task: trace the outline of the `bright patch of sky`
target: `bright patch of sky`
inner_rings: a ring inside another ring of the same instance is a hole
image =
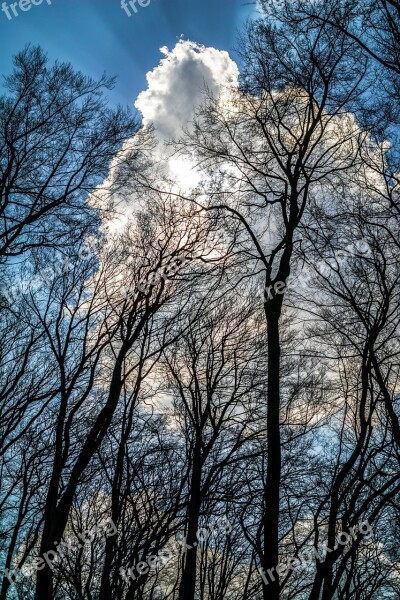
[[[52,0],[51,6],[45,1],[39,6],[33,6],[25,13],[17,8],[18,16],[8,20],[4,12],[0,12],[0,73],[10,72],[12,56],[28,43],[41,45],[52,60],[68,61],[86,74],[98,77],[104,72],[118,76],[116,87],[109,97],[112,102],[132,105],[139,93],[146,88],[146,74],[160,62],[160,47],[173,48],[179,39],[189,40],[215,49],[227,51],[234,60],[238,59],[235,49],[238,34],[247,19],[256,13],[255,0],[150,0],[149,6],[141,7],[136,3],[137,12],[128,16],[121,6],[120,0]]]

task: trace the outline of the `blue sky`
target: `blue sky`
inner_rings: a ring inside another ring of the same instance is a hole
[[[51,0],[51,6],[44,0],[40,6],[32,6],[28,12],[22,12],[17,5],[18,16],[8,20],[4,12],[0,12],[0,73],[10,72],[12,55],[19,51],[28,42],[41,45],[48,53],[50,58],[68,61],[86,74],[98,77],[104,72],[118,76],[116,87],[110,95],[110,102],[131,105],[140,91],[146,88],[145,74],[158,64],[161,58],[159,47],[166,46],[172,48],[180,37],[222,50],[227,50],[233,59],[237,59],[235,48],[238,32],[248,17],[253,16],[255,9],[253,0],[151,0],[147,7],[137,6],[138,11],[129,18],[121,7],[120,0]]]

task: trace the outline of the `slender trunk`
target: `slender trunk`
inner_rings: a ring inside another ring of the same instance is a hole
[[[100,413],[95,424],[92,429],[72,470],[68,486],[56,507],[53,497],[45,517],[40,550],[40,556],[48,555],[49,561],[56,558],[57,552],[56,544],[60,542],[66,527],[76,488],[82,474],[100,445],[106,433],[118,401],[122,386],[122,362],[125,351],[121,351],[116,363],[111,383],[109,395],[105,406]],[[35,600],[54,600],[54,591],[52,571],[46,560],[46,566],[42,570],[38,570],[36,583]]]
[[[99,596],[99,600],[112,600],[112,572],[113,560],[115,556],[116,539],[113,535],[105,538],[105,553],[102,573]],[[114,487],[112,495],[113,497],[112,501],[111,516],[113,523],[118,523],[119,496],[115,502],[115,496],[119,495],[120,487],[118,484]]]
[[[54,587],[52,570],[46,562],[45,568],[37,572],[35,600],[54,600]],[[45,554],[50,557],[56,554],[56,546],[49,541],[47,541],[52,539],[53,524],[55,515],[54,514],[50,514],[45,517],[45,521],[40,550],[40,557],[43,557]],[[49,554],[53,552],[55,554]]]
[[[263,600],[279,600],[279,577],[275,570],[278,564],[279,536],[279,504],[281,469],[280,413],[280,360],[281,354],[279,324],[281,309],[281,301],[277,297],[265,303],[265,312],[267,321],[268,349],[268,380],[267,403],[267,434],[268,438],[267,445],[267,470],[264,497],[265,510],[263,520],[264,544],[264,562],[263,567],[269,582],[268,586],[263,579]]]
[[[190,499],[188,509],[188,516],[187,535],[186,540],[188,545],[193,547],[187,549],[185,553],[183,570],[179,592],[179,600],[194,600],[196,588],[197,560],[197,549],[198,541],[196,535],[198,529],[201,503],[201,452],[199,447],[194,453],[193,469],[190,488]]]
[[[6,558],[6,566],[12,573],[11,565],[14,552],[17,545],[18,537],[22,523],[23,523],[25,515],[24,509],[27,498],[27,487],[25,484],[23,495],[21,499],[17,522],[16,523],[12,535]],[[11,584],[10,578],[4,575],[0,594],[0,600],[6,600],[7,594]],[[15,580],[19,579],[17,573]]]
[[[359,421],[361,425],[360,433],[355,447],[352,453],[342,467],[333,483],[331,495],[331,504],[329,518],[328,535],[327,544],[328,548],[334,548],[336,544],[335,540],[336,536],[336,527],[341,506],[343,506],[343,492],[341,493],[344,483],[350,475],[363,451],[366,440],[371,426],[370,421],[370,414],[366,415],[367,402],[369,387],[369,374],[371,370],[371,362],[370,353],[375,341],[376,337],[372,340],[368,340],[364,347],[362,368],[361,372],[362,390],[359,407]],[[333,596],[337,589],[337,585],[333,586],[333,571],[334,563],[337,557],[335,554],[328,554],[323,563],[317,566],[317,571],[312,588],[309,595],[309,600],[330,600]],[[352,483],[351,480],[347,485],[351,487]]]
[[[111,509],[111,517],[114,523],[117,524],[120,510],[121,510],[120,499],[124,469],[125,449],[125,444],[131,430],[132,414],[128,417],[128,424],[125,428],[125,423],[123,423],[123,429],[117,455],[114,477],[113,477]],[[114,536],[106,537],[105,546],[105,554],[99,596],[99,600],[112,600],[111,579],[112,565],[115,552],[116,539]]]

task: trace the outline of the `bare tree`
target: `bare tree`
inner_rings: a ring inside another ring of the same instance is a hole
[[[357,66],[357,45],[344,35],[338,35],[327,28],[315,34],[286,19],[277,28],[275,20],[266,18],[250,26],[243,54],[247,70],[243,74],[243,91],[232,93],[231,100],[226,102],[211,99],[200,112],[192,135],[182,144],[198,155],[201,166],[211,175],[218,164],[219,169],[208,197],[199,193],[195,200],[204,210],[215,212],[226,221],[233,220],[239,223],[241,232],[236,249],[246,258],[254,261],[253,272],[261,272],[265,284],[264,305],[268,339],[268,380],[267,403],[268,452],[264,498],[265,508],[263,522],[264,545],[261,560],[264,570],[272,569],[278,564],[280,487],[281,473],[281,358],[280,324],[286,283],[293,267],[295,256],[294,249],[301,239],[299,230],[312,190],[321,189],[323,183],[352,167],[357,158],[352,143],[361,133],[342,112],[350,97],[356,93],[363,74]],[[277,598],[279,594],[279,577],[267,589],[264,585],[265,598]],[[354,63],[348,59],[354,53]],[[338,135],[331,135],[334,127]]]
[[[14,58],[14,71],[4,80],[9,94],[0,98],[0,219],[0,258],[2,262],[8,257],[20,255],[35,247],[66,247],[98,225],[96,214],[87,202],[88,195],[106,176],[110,161],[114,158],[123,143],[136,129],[135,119],[122,109],[112,110],[107,107],[103,92],[113,87],[113,79],[103,76],[98,82],[73,70],[71,65],[60,63],[50,66],[44,53],[40,48],[27,47]]]

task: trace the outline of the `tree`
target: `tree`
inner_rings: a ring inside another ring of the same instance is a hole
[[[121,107],[113,111],[107,107],[103,92],[113,87],[113,79],[105,76],[96,81],[74,70],[70,64],[60,63],[50,66],[47,57],[40,48],[28,46],[14,58],[14,72],[4,79],[8,95],[0,97],[0,261],[23,254],[32,249],[40,247],[65,247],[79,240],[83,234],[94,231],[98,225],[98,217],[87,201],[89,195],[106,177],[111,159],[115,157],[124,142],[138,128],[135,119]]]
[[[195,596],[199,550],[202,557],[208,553],[207,533],[204,540],[198,538],[197,533],[200,527],[208,531],[212,522],[211,516],[214,511],[214,520],[228,510],[231,503],[217,492],[224,484],[225,472],[240,461],[244,461],[254,436],[252,419],[253,405],[263,380],[260,376],[264,356],[260,352],[262,344],[259,321],[253,302],[244,298],[239,303],[226,292],[221,296],[221,289],[217,288],[215,299],[209,291],[208,305],[199,319],[191,318],[184,342],[166,349],[164,353],[168,380],[175,403],[174,416],[182,431],[186,448],[186,461],[189,471],[187,489],[188,498],[185,525],[186,538],[190,548],[184,555],[179,592],[179,600],[194,600]]]
[[[264,304],[268,341],[268,377],[267,410],[268,446],[263,525],[264,544],[261,562],[265,571],[278,565],[280,484],[281,478],[281,434],[280,429],[281,407],[281,359],[280,324],[287,280],[294,266],[296,245],[302,240],[299,228],[309,203],[310,195],[335,176],[351,168],[357,159],[353,144],[361,134],[354,122],[342,114],[343,108],[357,91],[363,75],[358,66],[359,52],[355,43],[327,28],[322,28],[316,35],[306,27],[300,27],[284,15],[280,24],[268,17],[251,25],[243,53],[246,69],[242,77],[242,90],[232,95],[229,103],[211,99],[199,113],[193,133],[179,145],[194,153],[213,180],[208,196],[200,193],[193,200],[207,212],[215,212],[226,222],[230,219],[239,222],[242,231],[235,249],[248,259],[253,260],[253,272],[261,272],[265,289]],[[268,588],[264,585],[264,598],[279,598],[279,576]],[[338,134],[332,135],[333,126]],[[219,169],[213,178],[217,164]]]

